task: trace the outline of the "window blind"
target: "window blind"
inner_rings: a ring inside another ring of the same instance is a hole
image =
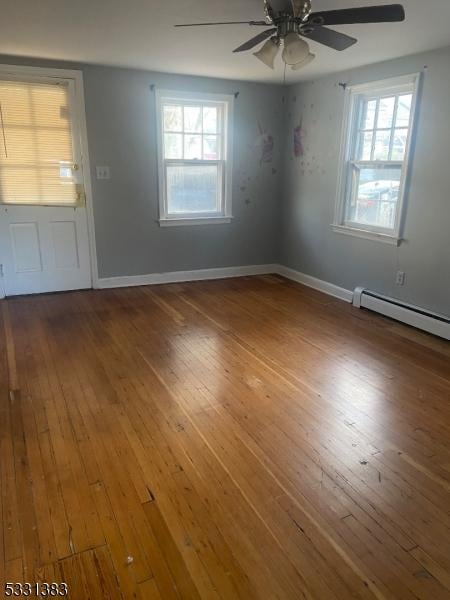
[[[73,205],[77,203],[77,186],[74,178],[75,162],[72,139],[69,86],[64,84],[11,81],[0,81],[0,202],[6,204],[63,205]]]

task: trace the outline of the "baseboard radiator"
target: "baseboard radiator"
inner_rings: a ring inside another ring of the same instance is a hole
[[[409,325],[426,331],[450,341],[450,318],[428,311],[416,306],[408,304],[396,299],[388,297],[361,287],[357,287],[354,291],[353,298],[353,306],[360,308],[365,308],[382,314],[393,319],[403,322]]]

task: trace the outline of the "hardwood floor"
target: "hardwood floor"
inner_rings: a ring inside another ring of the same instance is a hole
[[[148,600],[179,598],[274,599],[450,599],[450,344],[275,276],[232,280],[25,297],[0,302],[0,404],[1,528],[0,561],[7,582],[67,582],[73,600],[116,598]]]

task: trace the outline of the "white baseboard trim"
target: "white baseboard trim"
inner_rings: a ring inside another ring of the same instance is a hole
[[[351,303],[353,299],[353,292],[344,288],[340,287],[328,282],[324,281],[282,265],[278,265],[277,272],[280,275],[309,287],[317,290],[334,297],[345,301]]]
[[[351,303],[354,295],[351,291],[279,264],[265,264],[263,265],[255,265],[181,271],[158,273],[143,275],[102,278],[98,279],[98,288],[102,289],[150,285],[219,279],[268,274],[278,274],[289,279],[322,292],[326,294]]]
[[[128,276],[105,278],[100,278],[98,282],[98,288],[101,289],[163,284],[166,283],[180,283],[184,282],[208,280],[277,273],[279,265],[271,264],[255,265],[231,267],[205,269],[159,273],[155,273],[146,275]]]

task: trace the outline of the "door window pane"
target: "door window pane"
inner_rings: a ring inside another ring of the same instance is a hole
[[[1,112],[0,135],[0,203],[40,205],[73,205],[77,204],[76,170],[72,168],[77,161],[77,154],[74,149],[76,142],[72,130],[70,88],[63,81],[58,85],[47,83],[0,80],[0,102]]]
[[[355,193],[348,211],[348,220],[356,223],[389,229],[393,229],[395,225],[396,210],[399,194],[401,174],[401,168],[355,168]]]
[[[219,211],[219,195],[220,181],[218,165],[169,165],[167,167],[167,191],[168,213],[173,214],[206,213],[213,213]]]

